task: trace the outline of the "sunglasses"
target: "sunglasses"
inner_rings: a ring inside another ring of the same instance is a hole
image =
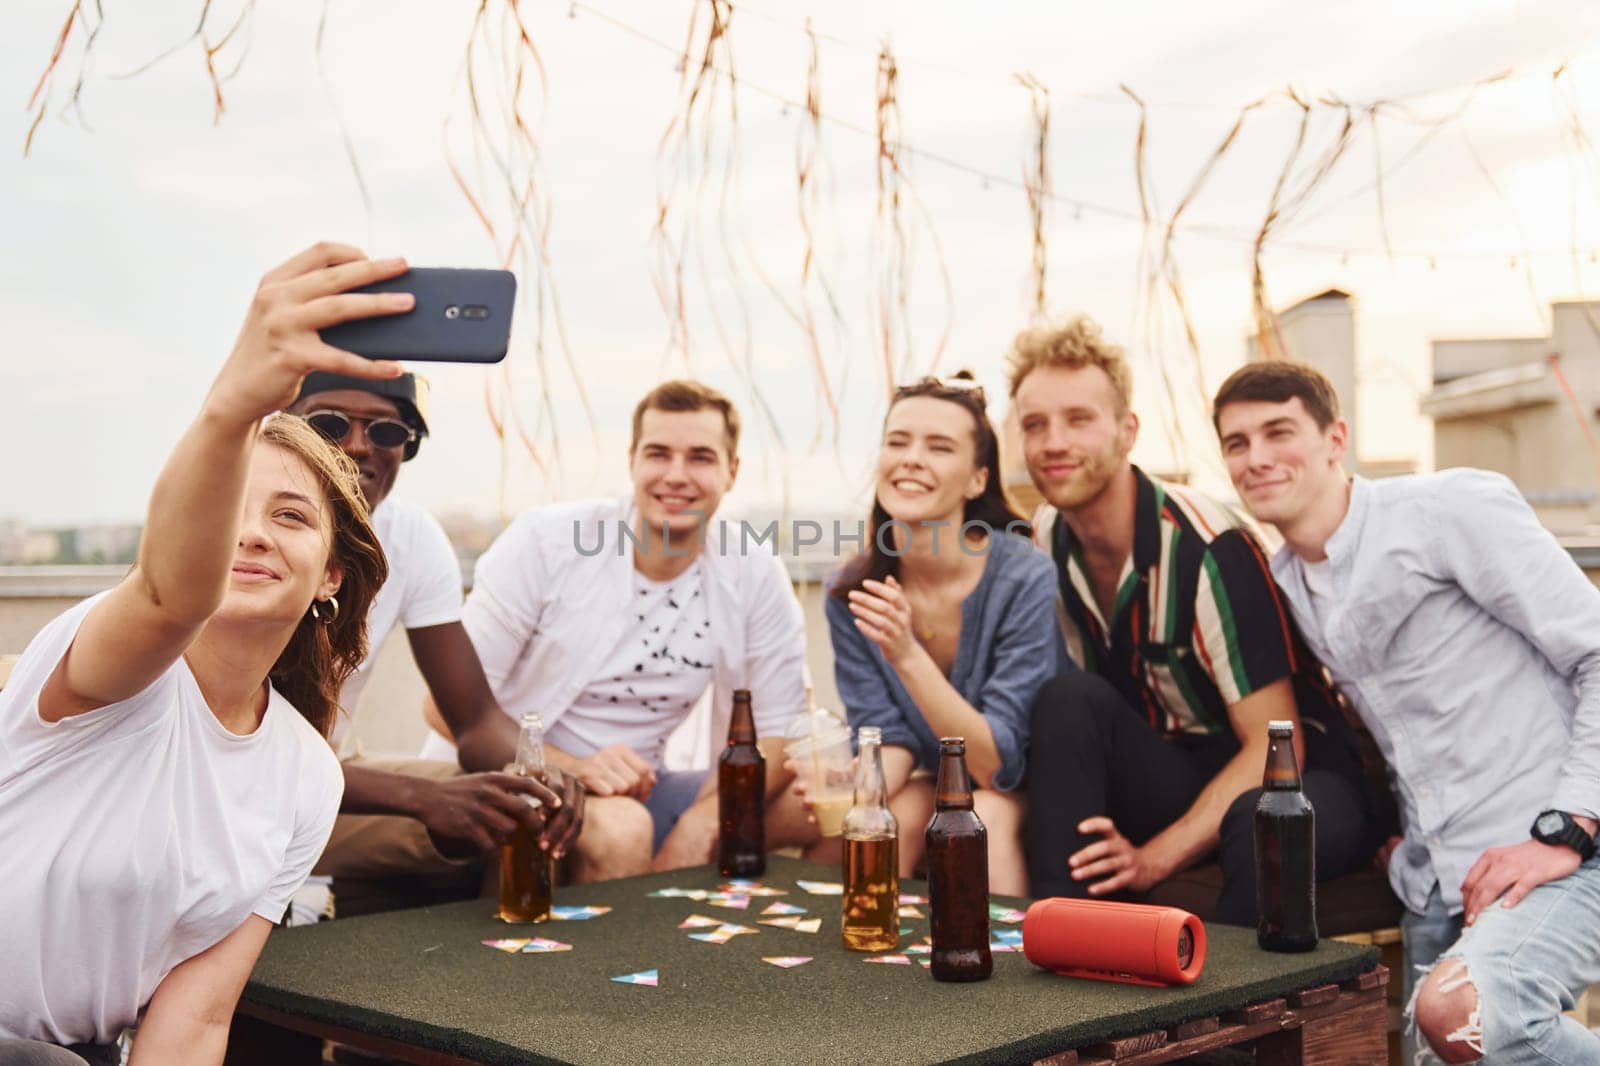
[[[391,419],[353,419],[342,413],[334,411],[314,411],[305,416],[306,421],[321,434],[333,443],[342,443],[348,436],[355,421],[364,422],[366,437],[373,446],[385,449],[400,448],[416,440],[418,435],[411,427]]]
[[[981,406],[986,404],[984,389],[980,383],[970,378],[958,377],[944,378],[928,375],[914,383],[900,386],[896,391],[896,398],[914,395],[926,395],[940,392],[973,397]]]

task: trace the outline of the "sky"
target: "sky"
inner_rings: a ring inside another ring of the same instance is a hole
[[[886,385],[875,309],[889,246],[878,226],[874,112],[878,47],[887,40],[898,62],[908,262],[899,378],[923,372],[950,323],[939,371],[971,368],[1004,414],[1004,351],[1031,314],[1029,219],[1019,181],[1032,136],[1024,70],[1050,88],[1052,189],[1046,220],[1049,312],[1091,314],[1134,357],[1140,462],[1221,488],[1202,393],[1242,360],[1251,324],[1251,244],[1300,123],[1286,86],[1308,101],[1403,99],[1362,124],[1327,181],[1263,254],[1265,285],[1278,307],[1335,285],[1356,297],[1360,391],[1355,439],[1365,457],[1431,459],[1428,423],[1417,414],[1434,337],[1542,335],[1547,303],[1600,291],[1600,157],[1573,149],[1569,111],[1600,126],[1600,6],[1575,0],[1289,5],[1262,0],[1185,3],[891,3],[735,4],[728,39],[738,80],[736,144],[723,79],[689,126],[712,137],[672,156],[668,130],[684,99],[677,58],[697,6],[686,0],[542,0],[520,8],[546,76],[525,78],[521,97],[536,143],[547,260],[517,259],[523,297],[505,367],[429,366],[432,434],[395,491],[441,514],[502,515],[549,500],[623,491],[629,410],[655,381],[690,373],[730,392],[746,411],[745,463],[730,506],[826,513],[863,509]],[[86,68],[81,26],[69,40],[28,155],[29,100],[70,4],[41,0],[14,9],[0,47],[0,97],[13,102],[0,131],[0,206],[8,252],[0,261],[0,515],[41,525],[139,520],[153,479],[227,352],[259,276],[315,239],[332,238],[429,266],[500,266],[514,194],[494,159],[525,167],[504,109],[514,41],[493,2],[471,66],[486,125],[475,151],[464,75],[476,4],[354,0],[329,5],[319,64],[319,5],[260,5],[217,59],[230,69],[219,121],[197,40],[127,77],[190,35],[201,3],[109,4]],[[1140,113],[1121,85],[1147,102],[1146,189],[1159,218],[1170,213],[1246,104],[1266,96],[1186,214],[1173,248],[1202,355],[1190,354],[1170,294],[1148,299],[1134,155]],[[838,300],[831,319],[816,278],[804,289],[795,163],[803,132],[808,17],[817,32],[822,110],[813,260]],[[677,345],[657,288],[661,247],[650,236],[665,187],[670,227],[697,226],[683,276],[688,345]],[[789,312],[808,303],[817,314],[830,387],[843,394],[837,421],[820,400],[805,336]],[[538,444],[539,460],[494,435],[485,395],[507,404]],[[1314,108],[1297,182],[1337,130],[1338,112]],[[212,5],[215,36],[242,10],[235,0]],[[451,159],[499,235],[488,233],[451,170]],[[63,106],[82,70],[78,107]]]

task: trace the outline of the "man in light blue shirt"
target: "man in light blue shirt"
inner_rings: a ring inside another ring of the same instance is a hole
[[[1497,474],[1465,469],[1374,482],[1348,477],[1341,465],[1348,434],[1329,381],[1313,367],[1265,361],[1239,369],[1219,390],[1212,412],[1230,475],[1246,508],[1285,537],[1272,568],[1307,642],[1358,710],[1392,769],[1405,833],[1389,857],[1389,880],[1406,907],[1407,991],[1420,969],[1427,972],[1413,999],[1417,1028],[1445,1062],[1600,1063],[1600,1037],[1562,1014],[1600,974],[1600,865],[1593,840],[1600,811],[1600,594],[1541,524],[1510,482]]]

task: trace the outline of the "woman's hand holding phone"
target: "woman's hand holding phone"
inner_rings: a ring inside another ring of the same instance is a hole
[[[359,378],[387,380],[403,373],[400,363],[365,358],[327,345],[317,331],[345,321],[409,312],[415,299],[410,293],[355,293],[348,290],[401,275],[409,268],[402,258],[371,260],[355,247],[322,241],[267,273],[260,282],[232,352],[217,377],[206,402],[206,413],[232,421],[252,422],[293,403],[305,375],[318,370]]]

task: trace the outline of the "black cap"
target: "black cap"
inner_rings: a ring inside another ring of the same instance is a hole
[[[421,438],[428,435],[428,428],[422,412],[425,399],[419,400],[417,376],[409,372],[392,379],[363,379],[326,372],[314,372],[306,375],[296,402],[318,393],[340,390],[357,390],[394,400],[403,422],[416,432],[417,437],[406,445],[402,461],[410,461],[419,451]]]

